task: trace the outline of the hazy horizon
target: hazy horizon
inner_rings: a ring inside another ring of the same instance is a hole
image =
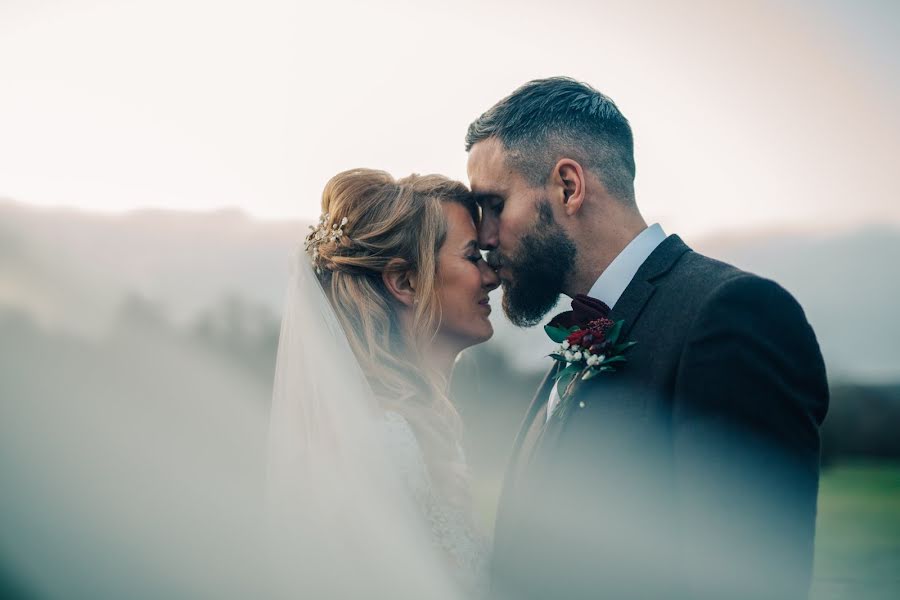
[[[62,203],[56,204],[32,204],[13,198],[0,196],[0,206],[6,205],[19,209],[43,213],[68,213],[88,218],[109,219],[124,219],[156,214],[170,216],[196,217],[200,218],[217,216],[238,218],[254,224],[267,225],[299,225],[298,234],[305,234],[305,226],[315,223],[315,217],[285,215],[279,216],[258,215],[241,206],[229,205],[206,208],[172,208],[160,206],[139,206],[105,210]],[[772,223],[753,228],[718,229],[696,233],[692,237],[705,243],[741,243],[767,237],[798,236],[824,239],[874,231],[900,231],[900,222],[871,220],[831,225],[827,227],[813,227],[798,223]],[[668,229],[665,222],[659,222],[671,234],[681,234],[681,231]],[[648,219],[648,225],[656,222]]]
[[[834,230],[871,222],[900,223],[900,184],[892,174],[900,149],[900,120],[894,111],[900,90],[898,8],[891,3],[794,0],[787,2],[725,3],[701,0],[675,6],[659,0],[630,3],[571,3],[558,31],[548,31],[546,7],[537,2],[459,2],[453,5],[389,0],[374,5],[351,0],[313,7],[293,0],[265,0],[254,5],[206,0],[27,2],[11,0],[0,5],[0,194],[31,205],[71,206],[115,214],[138,208],[209,210],[233,205],[258,218],[316,220],[321,187],[335,172],[358,166],[380,167],[398,176],[414,172],[440,172],[466,182],[463,136],[470,121],[525,80],[563,73],[586,81],[612,97],[632,123],[636,139],[637,198],[647,220],[689,235],[776,228]]]

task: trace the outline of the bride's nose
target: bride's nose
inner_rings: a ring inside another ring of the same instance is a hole
[[[490,267],[486,261],[482,260],[479,264],[481,272],[483,286],[487,291],[491,291],[497,288],[500,283],[499,277],[496,271],[491,267]]]

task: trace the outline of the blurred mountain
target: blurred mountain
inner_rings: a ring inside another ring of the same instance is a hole
[[[66,209],[39,209],[0,200],[0,306],[15,306],[42,324],[82,334],[99,333],[110,327],[122,305],[130,298],[141,297],[161,309],[175,324],[193,323],[231,297],[278,321],[290,252],[303,238],[307,225],[298,221],[259,221],[233,209],[209,213],[141,211],[115,216],[88,214]],[[685,241],[699,251],[779,282],[799,299],[816,331],[832,378],[883,381],[900,379],[900,320],[895,315],[900,293],[900,282],[894,275],[900,262],[900,230],[875,227],[841,234],[779,233]],[[526,331],[515,328],[502,317],[499,289],[494,295],[496,337],[490,345],[505,354],[510,365],[527,372],[544,368],[550,344],[539,327]]]
[[[0,200],[0,305],[22,308],[40,323],[81,334],[97,334],[110,327],[119,307],[129,298],[139,296],[163,308],[168,318],[179,324],[186,323],[227,296],[239,297],[247,302],[270,310],[276,319],[280,312],[290,250],[303,238],[305,226],[298,222],[255,221],[236,209],[205,213],[145,210],[115,216],[84,213],[68,209],[39,209]]]
[[[715,239],[700,241],[696,244],[697,250],[779,282],[799,300],[817,334],[832,380],[896,381],[900,373],[900,319],[896,310],[900,299],[900,280],[897,276],[900,259],[900,230],[884,227],[872,226],[858,231],[829,236],[819,235],[776,234],[738,239]]]

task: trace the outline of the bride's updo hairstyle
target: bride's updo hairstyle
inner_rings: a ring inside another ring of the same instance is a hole
[[[357,168],[337,174],[324,187],[321,206],[324,217],[318,228],[320,239],[315,241],[316,229],[306,238],[318,278],[348,337],[351,346],[382,406],[403,415],[413,428],[424,452],[432,480],[451,502],[466,502],[465,472],[457,450],[461,431],[460,416],[443,390],[446,382],[421,359],[438,331],[442,315],[435,291],[438,252],[446,237],[447,226],[441,202],[456,202],[468,207],[477,223],[477,208],[467,186],[439,175],[414,175],[396,180],[384,171]],[[411,331],[404,331],[397,313],[402,305],[392,296],[383,281],[384,272],[414,270],[416,287]]]

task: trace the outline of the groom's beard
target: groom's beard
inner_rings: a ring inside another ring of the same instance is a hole
[[[515,325],[521,327],[530,327],[538,324],[556,304],[561,293],[566,279],[574,264],[577,247],[554,219],[548,201],[543,201],[539,206],[539,218],[534,228],[522,237],[516,256],[503,256],[496,250],[488,252],[487,263],[496,268],[501,265],[508,271],[510,279],[501,280],[503,291],[502,307],[509,320]]]

